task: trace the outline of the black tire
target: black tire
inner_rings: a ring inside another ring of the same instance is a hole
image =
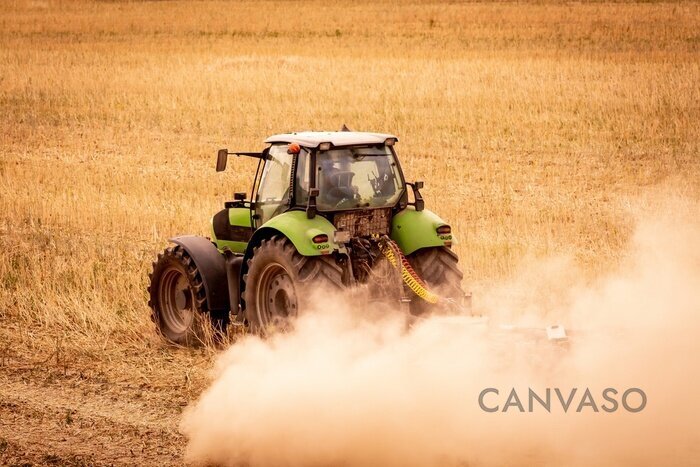
[[[411,314],[418,315],[433,311],[455,311],[449,308],[461,307],[465,295],[461,288],[463,274],[458,267],[458,256],[447,247],[431,247],[420,249],[408,256],[407,258],[417,274],[421,277],[431,291],[441,297],[449,300],[448,304],[432,304],[425,301],[416,296],[412,296],[411,307]],[[450,306],[451,303],[457,306]]]
[[[207,300],[201,275],[195,263],[186,251],[181,246],[177,245],[164,250],[153,264],[153,268],[148,289],[150,296],[149,305],[152,310],[152,317],[160,334],[173,343],[184,345],[196,345],[210,342],[225,331],[228,320],[228,314],[220,313],[213,315],[208,312]]]
[[[246,306],[245,315],[251,332],[261,335],[268,335],[278,331],[285,331],[291,328],[293,319],[298,315],[299,311],[307,308],[310,304],[307,299],[308,293],[314,290],[326,290],[337,291],[343,289],[343,271],[332,256],[319,256],[309,257],[300,255],[290,241],[282,236],[276,236],[262,241],[254,250],[252,258],[248,260],[248,273],[244,276],[245,286],[243,297]]]

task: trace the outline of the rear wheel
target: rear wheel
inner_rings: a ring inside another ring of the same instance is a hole
[[[224,331],[229,317],[221,312],[211,316],[208,312],[206,296],[201,275],[190,255],[179,245],[166,249],[153,264],[153,271],[150,275],[151,282],[148,290],[150,294],[149,306],[152,310],[152,317],[160,333],[168,340],[176,344],[193,345],[207,342]]]
[[[258,334],[268,335],[277,331],[284,331],[290,329],[294,318],[298,315],[299,311],[307,308],[310,304],[307,298],[311,288],[337,291],[343,289],[342,270],[331,256],[321,256],[309,257],[300,255],[290,241],[282,236],[276,236],[263,240],[259,246],[255,248],[252,258],[248,260],[248,273],[244,276],[245,288],[243,295],[246,308],[245,313],[251,331]]]
[[[463,274],[458,267],[458,256],[447,247],[431,247],[418,250],[407,257],[411,265],[432,292],[443,298],[447,299],[447,303],[431,304],[416,296],[412,297],[411,308],[412,314],[417,315],[433,311],[457,311],[450,308],[458,309],[461,305],[465,295],[461,288]]]

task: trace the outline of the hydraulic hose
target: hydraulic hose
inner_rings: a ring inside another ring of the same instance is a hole
[[[398,270],[404,282],[408,287],[412,291],[420,298],[430,303],[434,304],[438,303],[441,299],[438,295],[430,291],[425,283],[418,275],[412,267],[396,243],[387,236],[383,236],[378,244],[381,251],[393,267]]]

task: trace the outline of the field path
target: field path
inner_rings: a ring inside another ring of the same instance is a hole
[[[179,409],[143,387],[107,383],[94,378],[85,378],[81,372],[64,373],[45,369],[0,367],[0,464],[5,465],[125,465],[173,465],[182,463],[182,449],[186,442],[178,432]]]

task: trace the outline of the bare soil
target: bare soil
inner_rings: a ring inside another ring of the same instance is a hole
[[[214,352],[204,349],[195,350],[171,347],[154,339],[155,345],[148,343],[142,351],[106,348],[101,356],[61,347],[52,353],[28,358],[29,350],[25,344],[10,351],[7,342],[12,330],[0,330],[0,465],[181,465],[186,440],[177,429],[182,409],[200,393],[206,380],[205,371]]]

